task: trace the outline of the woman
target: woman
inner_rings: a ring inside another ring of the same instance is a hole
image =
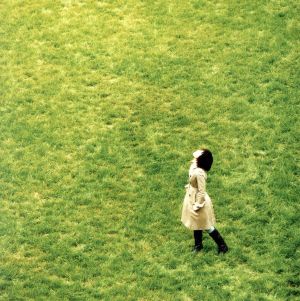
[[[206,185],[207,173],[211,168],[213,161],[212,153],[206,149],[200,149],[193,153],[193,160],[189,170],[189,182],[186,186],[186,193],[183,204],[181,222],[188,228],[194,231],[195,245],[193,249],[194,252],[198,252],[203,248],[202,241],[202,231],[204,230],[208,232],[218,246],[218,253],[225,253],[228,251],[228,247],[218,231],[214,226],[215,222],[215,219],[213,207],[210,197],[206,192]]]

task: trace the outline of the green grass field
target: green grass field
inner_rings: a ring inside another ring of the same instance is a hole
[[[2,0],[0,4],[0,287],[0,300],[93,300],[160,301],[237,300],[299,300],[299,236],[299,164],[299,118],[299,66],[300,6],[297,0],[210,1],[206,0],[111,1],[57,0]],[[203,253],[191,254],[192,233],[183,227],[180,222],[181,206],[192,152],[200,146],[212,149],[215,161],[208,178],[208,191],[213,199],[218,227],[230,247],[230,253],[218,257],[214,242],[205,234]]]

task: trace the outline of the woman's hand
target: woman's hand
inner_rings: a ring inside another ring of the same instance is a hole
[[[205,202],[201,204],[199,203],[194,203],[193,206],[192,205],[194,211],[196,212],[200,210],[200,209],[204,207],[205,203]]]

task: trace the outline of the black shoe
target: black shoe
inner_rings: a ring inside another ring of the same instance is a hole
[[[220,245],[218,248],[218,254],[222,253],[225,254],[229,250],[227,245],[226,244],[224,245]]]
[[[222,253],[225,254],[229,250],[227,245],[226,244],[224,240],[220,234],[217,229],[214,229],[209,235],[211,236],[218,246],[218,254]]]
[[[193,248],[192,252],[195,253],[199,252],[203,249],[203,245],[195,245]]]

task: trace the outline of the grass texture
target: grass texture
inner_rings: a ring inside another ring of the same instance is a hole
[[[299,300],[299,188],[298,184],[299,132],[299,1],[264,0],[258,1],[160,0],[156,1],[4,0],[0,2],[0,207],[0,300],[126,300],[130,301],[255,300]],[[226,256],[218,256],[213,241],[204,234],[204,251],[194,256],[190,251],[193,243],[192,234],[180,224],[180,211],[192,152],[200,146],[210,148],[214,155],[214,165],[208,176],[208,191],[214,202],[218,228],[231,248]]]

